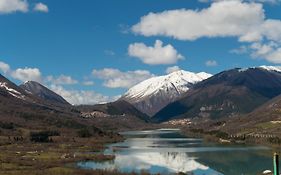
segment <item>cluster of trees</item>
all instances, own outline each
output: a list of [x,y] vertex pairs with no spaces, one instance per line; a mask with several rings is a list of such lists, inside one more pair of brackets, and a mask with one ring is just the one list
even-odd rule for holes
[[274,137],[272,138],[268,138],[268,141],[273,144],[281,144],[281,139],[278,137]]
[[33,142],[52,142],[52,139],[48,138],[51,136],[58,136],[61,134],[57,131],[40,131],[38,132],[30,132],[30,140]]
[[86,138],[94,136],[103,136],[105,133],[100,129],[94,126],[90,126],[92,127],[85,127],[77,131],[78,138],[79,137]]
[[215,137],[225,139],[229,139],[229,134],[225,132],[217,130],[207,131],[202,130],[204,129],[191,129],[191,132],[195,133],[204,134],[215,136]]
[[10,122],[11,123],[0,122],[0,128],[7,129],[14,129],[15,127],[14,123]]

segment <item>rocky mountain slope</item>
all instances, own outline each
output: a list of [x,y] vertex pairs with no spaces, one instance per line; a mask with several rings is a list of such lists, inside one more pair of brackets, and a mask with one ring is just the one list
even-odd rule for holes
[[101,112],[102,112],[103,114],[119,116],[117,115],[123,116],[127,115],[132,116],[134,116],[146,122],[150,121],[149,120],[149,117],[145,114],[141,112],[128,102],[119,100],[119,101],[104,104],[90,105],[83,105],[76,107],[82,112],[87,112],[87,113],[96,111]]
[[70,105],[64,98],[52,91],[47,88],[39,83],[34,81],[28,81],[23,84],[22,83],[19,87],[26,91],[26,92],[31,94],[37,97],[42,100],[61,105]]

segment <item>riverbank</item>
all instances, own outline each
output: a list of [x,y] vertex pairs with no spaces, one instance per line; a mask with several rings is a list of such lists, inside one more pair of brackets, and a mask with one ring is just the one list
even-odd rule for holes
[[[118,138],[116,139],[104,137],[96,137],[92,138],[74,138],[76,142],[69,141],[73,139],[65,138],[70,140],[68,141],[61,142],[45,143],[31,143],[27,142],[19,143],[12,143],[0,146],[0,175],[42,175],[40,174],[48,175],[136,175],[137,173],[122,173],[117,170],[110,171],[100,170],[91,170],[81,169],[76,166],[76,162],[87,161],[103,162],[112,160],[116,159],[114,155],[104,155],[105,145],[110,143],[121,142],[123,141],[123,138]],[[140,175],[150,175],[145,171],[137,174]]]
[[[0,150],[0,163],[1,161],[0,170],[1,174],[6,175],[13,174],[13,175],[22,174],[20,175],[26,174],[30,175],[37,174],[48,174],[52,175],[71,174],[86,174],[90,172],[85,170],[80,170],[70,165],[80,161],[92,160],[95,161],[104,161],[113,160],[115,156],[108,155],[104,155],[103,151],[105,148],[105,144],[122,141],[123,138],[120,136],[111,137],[105,136],[99,136],[86,138],[59,136],[56,137],[52,137],[53,142],[43,143],[38,143],[26,141],[18,142],[11,142],[1,143]],[[91,172],[91,174],[100,174],[100,172]],[[86,154],[90,152],[94,154]]]

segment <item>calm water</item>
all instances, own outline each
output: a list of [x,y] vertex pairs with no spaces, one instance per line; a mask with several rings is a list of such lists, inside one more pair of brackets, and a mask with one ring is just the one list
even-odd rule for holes
[[98,163],[90,161],[86,162],[79,162],[78,165],[80,168],[91,169],[103,169],[112,170],[116,169],[122,172],[139,172],[143,170],[151,173],[172,174],[179,172],[190,172],[196,175],[255,175],[260,173],[267,169],[272,169],[272,152],[269,148],[258,146],[232,145],[225,146],[212,143],[204,143],[201,139],[187,138],[179,134],[178,130],[161,129],[163,130],[138,131],[124,132],[123,135],[127,138],[125,142],[109,145],[109,148],[104,152],[107,154],[113,154],[116,156],[115,160],[102,163]]

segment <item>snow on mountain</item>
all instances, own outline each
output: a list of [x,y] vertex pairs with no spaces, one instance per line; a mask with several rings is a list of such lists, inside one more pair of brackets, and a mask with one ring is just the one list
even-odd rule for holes
[[16,90],[12,88],[8,87],[8,83],[4,82],[0,82],[0,88],[4,89],[11,95],[17,98],[23,99],[24,101],[25,97],[25,96]]
[[196,73],[180,70],[164,76],[160,76],[151,78],[140,83],[136,85],[127,91],[121,98],[121,99],[126,101],[132,104],[141,111],[151,116],[157,112],[163,107],[179,98],[181,95],[188,91],[190,87],[199,82],[212,76],[212,75],[204,72]]
[[274,71],[281,72],[281,66],[268,66],[262,65],[264,66],[260,66],[258,67],[266,70],[269,71]]

